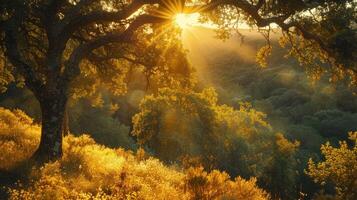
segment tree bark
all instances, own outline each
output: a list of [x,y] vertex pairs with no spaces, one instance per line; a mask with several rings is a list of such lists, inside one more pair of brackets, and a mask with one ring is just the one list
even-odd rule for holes
[[64,113],[63,128],[63,136],[67,136],[70,132],[69,121],[68,109],[66,105],[65,108]]
[[40,104],[42,115],[42,120],[41,139],[40,144],[38,148],[33,157],[38,162],[42,163],[59,159],[62,155],[62,142],[64,129],[65,117],[65,111],[66,107],[67,99],[66,95],[64,93],[60,93],[55,95],[49,95],[40,99]]

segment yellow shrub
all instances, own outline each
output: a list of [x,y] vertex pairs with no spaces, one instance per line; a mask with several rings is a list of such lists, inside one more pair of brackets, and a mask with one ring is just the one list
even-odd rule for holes
[[256,179],[253,178],[247,181],[239,177],[232,181],[227,173],[214,170],[209,173],[205,172],[201,166],[197,168],[192,168],[188,169],[187,173],[184,180],[185,190],[186,192],[190,193],[192,199],[208,200],[215,199],[219,199],[246,200],[260,200],[269,199],[269,195],[261,189],[257,188],[256,183]]
[[119,149],[117,150],[98,145],[88,136],[75,137],[71,135],[64,139],[64,155],[62,159],[53,163],[49,163],[39,169],[33,169],[31,176],[32,182],[28,188],[24,187],[10,190],[11,199],[116,199],[120,199],[132,197],[143,199],[164,199],[168,198],[175,199],[180,199],[183,197],[187,199],[180,188],[184,173],[165,166],[156,159],[150,158],[139,162],[134,155]]
[[21,161],[22,161],[30,157],[37,147],[39,143],[40,133],[40,127],[32,122],[34,121],[20,110],[11,111],[0,107],[0,151],[1,149],[0,158],[0,170],[8,170],[12,168]]
[[[174,200],[197,199],[197,197],[204,197],[204,199],[267,199],[268,195],[256,186],[254,180],[247,181],[237,177],[233,182],[227,174],[215,170],[210,173],[204,172],[202,168],[192,168],[186,171],[173,166],[166,166],[155,158],[144,156],[142,150],[136,154],[122,149],[111,149],[97,144],[87,135],[76,137],[69,135],[63,140],[63,157],[58,161],[46,164],[42,167],[32,169],[30,176],[30,182],[24,186],[19,184],[9,189],[10,200],[25,199],[51,200],[56,199],[139,199],[151,200],[170,199]],[[1,167],[9,169],[16,162],[27,159],[35,149],[40,133],[40,128],[32,124],[32,120],[20,111],[16,110],[12,112],[1,108],[0,113],[1,125],[6,128],[1,129],[1,159],[7,162],[1,162]],[[14,145],[10,149],[5,145]]]

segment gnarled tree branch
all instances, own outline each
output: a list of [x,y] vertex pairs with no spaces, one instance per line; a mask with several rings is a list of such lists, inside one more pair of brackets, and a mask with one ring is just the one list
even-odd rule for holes
[[146,24],[162,23],[168,20],[166,19],[150,15],[142,15],[134,19],[134,21],[130,23],[129,27],[124,31],[120,33],[113,33],[104,35],[97,38],[91,41],[82,44],[77,47],[72,53],[66,64],[66,68],[63,74],[63,78],[69,81],[73,80],[77,76],[79,75],[79,65],[82,59],[89,55],[89,53],[98,48],[108,44],[115,43],[128,43],[133,42],[132,37],[134,32],[140,27]]
[[90,13],[83,15],[80,14],[81,7],[89,5],[95,1],[89,0],[84,0],[74,6],[74,8],[70,10],[67,16],[66,16],[56,24],[54,24],[56,30],[53,35],[49,40],[48,64],[50,68],[59,70],[59,65],[61,58],[57,55],[62,55],[68,41],[71,37],[75,31],[82,27],[95,23],[116,22],[120,22],[128,18],[141,8],[144,4],[151,4],[159,2],[158,0],[135,0],[127,6],[121,10],[116,12],[100,11],[94,11]]
[[39,93],[40,88],[42,88],[43,84],[38,77],[35,71],[34,72],[34,68],[27,64],[23,59],[18,48],[18,41],[16,37],[18,34],[16,29],[15,28],[16,26],[14,21],[13,20],[9,20],[6,24],[5,35],[5,54],[6,56],[19,73],[25,78],[25,82],[26,86],[32,90],[35,94],[35,95],[39,95],[40,91]]

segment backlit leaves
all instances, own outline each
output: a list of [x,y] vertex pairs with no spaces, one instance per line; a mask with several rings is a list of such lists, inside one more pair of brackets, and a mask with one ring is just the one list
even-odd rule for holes
[[352,146],[349,146],[346,141],[339,141],[339,147],[333,147],[329,142],[321,146],[321,150],[324,160],[320,162],[315,163],[312,159],[309,160],[307,174],[317,183],[324,185],[328,183],[332,183],[335,187],[337,199],[344,199],[349,200],[356,199],[357,195],[356,191],[357,185],[357,150],[356,141],[357,132],[349,132],[349,139],[351,140]]

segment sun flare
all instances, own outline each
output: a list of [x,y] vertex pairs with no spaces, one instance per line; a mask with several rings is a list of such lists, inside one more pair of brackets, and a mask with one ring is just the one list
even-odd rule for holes
[[194,25],[197,25],[199,22],[199,13],[189,14],[180,13],[175,16],[175,22],[180,28],[184,29]]

